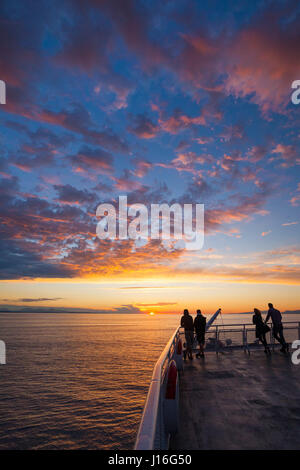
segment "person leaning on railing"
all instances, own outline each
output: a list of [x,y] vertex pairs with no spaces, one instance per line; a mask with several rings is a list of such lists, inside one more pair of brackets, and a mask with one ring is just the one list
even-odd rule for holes
[[189,313],[188,309],[185,309],[184,312],[183,316],[181,318],[181,327],[183,327],[185,331],[186,345],[187,353],[190,360],[192,360],[193,359],[192,350],[194,339],[194,324],[192,316]]
[[266,324],[270,317],[271,317],[273,325],[273,335],[276,340],[282,345],[281,352],[286,353],[289,351],[289,347],[285,340],[283,333],[282,317],[280,311],[274,308],[272,303],[268,303],[269,310],[265,321]]

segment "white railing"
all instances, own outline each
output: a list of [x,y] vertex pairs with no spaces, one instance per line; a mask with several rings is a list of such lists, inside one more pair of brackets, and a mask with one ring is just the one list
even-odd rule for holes
[[[252,349],[263,347],[255,335],[255,325],[248,323],[246,324],[238,324],[216,325],[212,326],[206,334],[206,351],[213,351],[218,352],[231,349],[236,349],[240,348],[249,352]],[[283,322],[283,331],[286,342],[290,344],[295,340],[300,338],[300,322]],[[273,335],[272,323],[269,323],[270,331],[266,335],[267,342],[273,350],[278,343]],[[195,337],[194,348],[195,350],[197,346],[197,342]],[[182,329],[180,334],[184,336]]]
[[179,326],[173,334],[170,339],[155,365],[142,416],[135,445],[135,450],[151,450],[155,448],[155,441],[159,440],[159,448],[164,448],[163,441],[167,440],[167,436],[164,435],[163,411],[162,408],[163,404],[162,395],[163,385],[165,381],[166,373],[170,362],[174,357],[176,351],[177,343],[180,337]]

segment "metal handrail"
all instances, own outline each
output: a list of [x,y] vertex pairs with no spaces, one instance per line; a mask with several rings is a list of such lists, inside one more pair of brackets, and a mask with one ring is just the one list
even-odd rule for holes
[[[255,325],[252,323],[226,324],[222,323],[224,324],[213,325],[210,330],[213,336],[211,337],[216,341],[210,345],[206,350],[213,350],[217,353],[222,350],[229,350],[234,348],[241,347],[250,354],[250,348],[254,350],[254,347],[259,347],[263,346],[258,342],[257,338],[255,342],[248,343],[248,333],[255,332]],[[224,345],[220,339],[220,334],[227,334],[229,333],[237,333],[241,334],[241,341],[237,343],[236,341],[232,342],[228,344]],[[296,330],[298,334],[297,335],[297,339],[300,339],[300,321],[288,321],[286,322],[282,322],[284,329],[288,331],[291,330]],[[270,328],[270,332],[268,332],[266,336],[269,335],[269,345],[274,351],[275,345],[275,339],[273,335],[273,324],[271,321],[269,324]],[[196,350],[196,345],[194,345],[194,350]],[[182,330],[181,335],[185,334]]]
[[[221,328],[233,327],[237,327],[242,326],[242,327],[246,326],[250,326],[254,327],[256,326],[252,323],[238,323],[240,324],[235,323],[233,324],[216,324],[212,326],[211,325],[211,329],[216,328],[223,329]],[[282,322],[283,326],[286,325],[293,324],[297,324],[300,322],[298,321],[286,321]],[[272,324],[271,321],[270,324]]]
[[160,398],[162,377],[165,370],[164,367],[165,361],[170,358],[171,349],[176,345],[180,327],[178,327],[174,332],[155,365],[143,412],[140,425],[138,432],[134,449],[137,450],[150,450],[154,448],[154,443],[156,431]]
[[[255,331],[255,325],[251,323],[246,323],[242,324],[215,325],[212,329],[216,340],[215,347],[217,353],[220,349],[220,334],[233,333],[240,333],[242,336],[241,341],[238,345],[234,344],[225,345],[225,349],[230,349],[238,346],[243,347],[250,355],[250,351],[249,347],[253,348],[255,346],[261,346],[263,345],[257,344],[258,340],[254,342],[248,343],[248,333]],[[300,321],[289,321],[285,322],[281,322],[285,330],[297,330],[298,334],[298,339],[300,339]],[[274,351],[275,343],[275,339],[273,335],[273,324],[274,323],[270,322],[270,332],[266,334],[270,336],[270,342],[269,344]]]

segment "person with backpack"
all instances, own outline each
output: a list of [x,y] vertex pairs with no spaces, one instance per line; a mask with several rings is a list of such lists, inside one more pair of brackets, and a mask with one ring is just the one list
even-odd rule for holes
[[196,334],[197,339],[199,346],[199,353],[196,354],[196,357],[204,357],[204,347],[205,341],[206,321],[206,317],[203,316],[200,309],[197,310],[197,315],[195,318],[194,323],[194,327]]
[[263,318],[262,320],[262,315],[259,309],[255,308],[254,309],[254,313],[252,321],[256,328],[256,338],[257,338],[261,341],[264,346],[265,350],[263,351],[267,354],[270,355],[271,353],[270,349],[267,343],[266,337],[266,333],[270,331],[270,329],[268,325],[264,323]]
[[192,350],[194,339],[194,324],[192,316],[189,313],[188,309],[185,309],[184,312],[183,316],[181,318],[181,327],[183,327],[185,332],[186,344],[187,353],[190,360],[193,360]]
[[280,351],[284,353],[288,353],[289,347],[285,340],[283,333],[282,317],[280,311],[274,308],[272,303],[268,303],[269,310],[266,318],[265,323],[267,323],[270,317],[272,319],[273,327],[273,335],[276,340],[280,343],[282,347]]

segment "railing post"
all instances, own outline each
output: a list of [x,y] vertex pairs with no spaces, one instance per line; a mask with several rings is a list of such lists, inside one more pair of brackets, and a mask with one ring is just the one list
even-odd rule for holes
[[300,321],[298,324],[298,338],[300,341]]
[[218,325],[216,325],[216,331],[215,346],[215,350],[217,354],[218,352],[218,335],[219,337],[218,332]]

